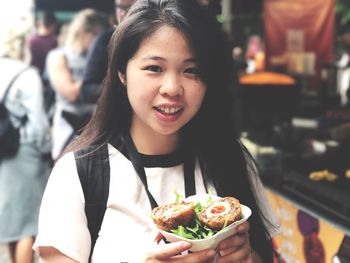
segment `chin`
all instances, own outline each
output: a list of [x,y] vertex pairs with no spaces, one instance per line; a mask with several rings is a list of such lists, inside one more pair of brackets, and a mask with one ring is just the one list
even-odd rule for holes
[[166,128],[162,127],[164,128],[157,128],[153,130],[158,134],[162,136],[177,136],[179,134],[180,130],[180,128]]
[[164,131],[159,131],[155,132],[162,136],[178,136],[179,132],[179,130],[173,131],[166,131],[162,130]]

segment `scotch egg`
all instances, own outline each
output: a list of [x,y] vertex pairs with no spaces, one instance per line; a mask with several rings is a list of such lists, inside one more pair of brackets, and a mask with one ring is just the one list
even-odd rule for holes
[[158,228],[163,230],[168,231],[175,228],[180,225],[186,225],[194,218],[195,214],[195,204],[192,202],[186,202],[182,201],[184,202],[179,203],[163,205],[155,208],[152,211],[151,216],[154,222]]
[[225,197],[214,201],[207,206],[202,209],[201,213],[198,214],[198,218],[201,222],[203,224],[214,230],[218,230],[222,229],[225,225],[227,226],[231,224],[240,219],[242,215],[241,206],[239,200],[235,198],[231,197]]

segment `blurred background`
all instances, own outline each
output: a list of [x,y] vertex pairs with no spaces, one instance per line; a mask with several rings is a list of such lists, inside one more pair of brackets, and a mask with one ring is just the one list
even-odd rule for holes
[[[213,13],[230,38],[232,46],[232,54],[236,67],[236,71],[231,74],[236,77],[237,91],[237,123],[242,141],[252,154],[256,161],[271,202],[282,223],[283,229],[282,234],[274,240],[277,252],[276,262],[350,262],[350,102],[350,0],[198,0]],[[12,0],[0,2],[0,40],[12,35],[14,49],[22,61],[32,63],[28,43],[30,37],[38,33],[37,21],[41,14],[48,11],[52,12],[57,20],[57,26],[54,33],[59,47],[64,45],[66,27],[78,12],[87,8],[91,8],[104,14],[109,20],[111,26],[115,21],[115,0]],[[4,244],[0,249],[0,263],[9,263],[8,249]],[[50,83],[41,72],[44,87],[46,81]]]

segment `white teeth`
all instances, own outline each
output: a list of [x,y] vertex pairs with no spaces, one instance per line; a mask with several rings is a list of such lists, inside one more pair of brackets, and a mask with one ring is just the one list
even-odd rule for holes
[[160,107],[157,109],[166,114],[172,114],[176,113],[182,109],[179,107]]

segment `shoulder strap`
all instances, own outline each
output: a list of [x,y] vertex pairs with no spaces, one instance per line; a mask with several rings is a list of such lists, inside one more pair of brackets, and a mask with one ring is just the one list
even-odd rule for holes
[[105,213],[109,194],[110,171],[108,147],[106,143],[102,146],[91,146],[80,150],[74,153],[77,170],[85,198],[85,212],[91,239],[90,262],[92,254]]
[[5,102],[5,100],[9,92],[9,91],[13,84],[20,75],[30,67],[24,67],[24,68],[20,70],[20,71],[15,74],[15,75],[11,80],[6,89],[2,98],[1,102]]

